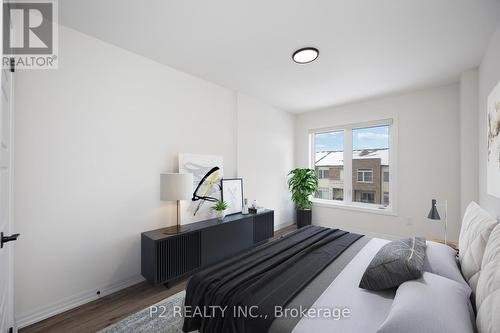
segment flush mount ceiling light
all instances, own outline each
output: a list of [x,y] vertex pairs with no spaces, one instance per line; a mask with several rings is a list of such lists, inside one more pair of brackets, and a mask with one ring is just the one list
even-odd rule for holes
[[311,47],[305,47],[307,48],[302,48],[294,52],[292,56],[293,61],[300,64],[304,64],[309,63],[317,59],[319,55],[319,50],[315,48]]

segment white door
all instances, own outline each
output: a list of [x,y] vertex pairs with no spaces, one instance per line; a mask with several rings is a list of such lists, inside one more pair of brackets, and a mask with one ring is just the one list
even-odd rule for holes
[[[13,251],[12,253],[13,242],[2,242],[8,240],[13,230],[11,202],[12,198],[12,111],[12,74],[9,69],[0,69],[0,96],[1,100],[0,107],[0,231],[3,236],[0,240],[0,333],[7,333],[14,324],[13,299]],[[0,36],[2,36],[1,31],[0,27]]]

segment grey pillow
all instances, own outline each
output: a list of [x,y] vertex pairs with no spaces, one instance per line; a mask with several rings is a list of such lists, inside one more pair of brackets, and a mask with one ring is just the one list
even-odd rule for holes
[[416,279],[422,277],[426,246],[425,238],[414,237],[391,242],[383,246],[378,252],[372,260],[364,273],[359,285],[360,288],[371,290],[382,290],[397,287],[405,281]]
[[386,319],[378,329],[376,333],[442,333],[446,332],[461,333],[470,333],[474,331],[473,313],[471,310],[469,298],[471,291],[470,287],[441,276],[425,272],[421,279],[404,282],[398,289],[389,313]]
[[448,278],[468,286],[468,285],[461,273],[455,250],[448,246],[439,243],[428,241],[427,243],[426,254],[424,262],[423,271],[428,272]]

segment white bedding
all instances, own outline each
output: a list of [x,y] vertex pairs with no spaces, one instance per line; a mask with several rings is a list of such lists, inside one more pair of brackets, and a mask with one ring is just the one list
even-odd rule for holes
[[361,278],[365,270],[373,258],[381,247],[390,241],[374,238],[367,243],[316,301],[312,307],[316,309],[349,308],[350,312],[350,317],[337,320],[330,318],[302,318],[295,327],[292,332],[297,333],[347,332],[352,333],[362,333],[375,332],[386,318],[390,310],[395,295],[395,291],[374,292],[365,290],[358,287]]

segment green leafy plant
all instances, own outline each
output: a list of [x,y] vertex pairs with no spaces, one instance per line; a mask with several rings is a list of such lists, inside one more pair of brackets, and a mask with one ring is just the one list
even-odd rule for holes
[[218,200],[211,208],[216,211],[221,212],[219,211],[224,211],[228,208],[228,204],[226,202]]
[[312,205],[310,198],[316,191],[318,187],[318,179],[316,173],[314,169],[302,169],[298,168],[291,171],[288,175],[290,177],[288,181],[288,186],[292,194],[292,200],[296,205],[299,210],[307,209],[311,209]]

